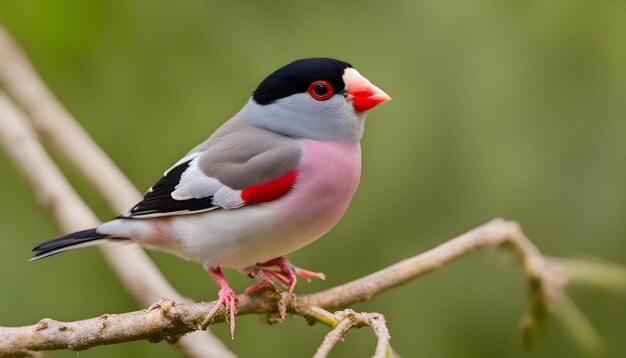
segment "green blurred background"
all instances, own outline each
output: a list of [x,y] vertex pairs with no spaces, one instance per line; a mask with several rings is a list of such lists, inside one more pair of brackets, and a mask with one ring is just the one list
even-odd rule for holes
[[[0,20],[21,44],[51,89],[138,187],[145,191],[180,155],[205,138],[244,104],[257,83],[273,70],[296,58],[330,55],[350,62],[395,100],[370,112],[363,142],[363,175],[359,189],[343,222],[321,240],[289,257],[298,265],[327,273],[327,282],[300,283],[297,292],[313,292],[348,281],[425,250],[497,216],[518,220],[530,238],[548,255],[599,258],[626,263],[626,1],[539,0],[523,1],[319,1],[311,2],[273,1],[54,1],[0,0]],[[405,357],[575,357],[583,355],[558,317],[551,317],[537,348],[525,353],[519,334],[519,320],[526,307],[526,284],[519,264],[512,255],[479,252],[353,309],[385,313],[396,349]],[[0,229],[0,326],[31,324],[43,317],[72,320],[137,309],[94,248],[76,251],[35,263],[26,263],[31,246],[60,232],[3,152],[0,156]],[[236,340],[230,341],[226,324],[212,329],[237,355],[282,357],[311,356],[328,329],[320,325],[310,327],[298,316],[269,327],[260,316],[243,316],[238,319]],[[603,337],[608,357],[625,356],[626,309],[624,294],[574,286],[568,291]],[[177,290],[196,300],[214,299],[218,289],[201,267],[169,255],[150,253]],[[163,343],[139,342],[91,349],[79,355],[88,357],[169,357],[177,354]],[[335,351],[337,357],[370,356],[375,343],[372,333],[365,329],[351,332]],[[103,220],[114,215],[84,180],[70,170],[68,176]],[[231,271],[226,273],[238,292],[251,283],[250,279]],[[74,357],[76,352],[54,352],[50,357]]]

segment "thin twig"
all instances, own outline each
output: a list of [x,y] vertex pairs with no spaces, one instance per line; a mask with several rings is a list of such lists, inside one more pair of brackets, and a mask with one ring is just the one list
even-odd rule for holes
[[331,308],[344,307],[350,304],[369,300],[383,292],[435,270],[456,259],[480,248],[498,246],[509,244],[521,257],[529,277],[542,283],[542,290],[556,299],[565,284],[565,276],[557,267],[543,257],[539,251],[522,232],[516,222],[499,219],[494,219],[488,223],[471,230],[428,251],[397,263],[384,269],[345,284],[300,298],[302,302],[312,305]]
[[330,352],[336,345],[339,341],[343,340],[346,333],[354,326],[354,322],[349,318],[342,318],[339,322],[325,337],[322,343],[316,352],[313,358],[323,358],[328,356]]
[[[23,52],[4,28],[0,24],[0,79],[11,94],[21,105],[28,114],[27,118],[32,120],[35,129],[41,133],[70,160],[107,200],[116,213],[122,213],[141,199],[141,195],[113,162],[89,136],[49,90]],[[176,291],[167,281],[144,251],[137,245],[128,245],[124,247],[114,247],[102,246],[100,250],[127,290],[141,305],[149,305],[162,296],[173,298],[180,302],[188,300]],[[180,341],[179,347],[190,357],[231,357],[235,356],[224,345],[209,332],[190,335]],[[73,231],[95,226],[98,221],[85,204],[73,204],[82,207],[80,213],[71,210],[71,204],[63,208],[64,219],[60,219],[64,231]],[[81,202],[79,196],[75,195],[74,201]]]
[[352,328],[356,327],[369,326],[374,332],[378,339],[373,358],[386,358],[391,352],[391,348],[389,345],[390,335],[383,315],[378,313],[357,313],[352,310],[348,309],[334,314],[339,319],[339,323],[335,326],[333,330],[328,333],[313,358],[322,358],[327,357],[331,350],[335,347],[338,342],[342,340],[347,332]]

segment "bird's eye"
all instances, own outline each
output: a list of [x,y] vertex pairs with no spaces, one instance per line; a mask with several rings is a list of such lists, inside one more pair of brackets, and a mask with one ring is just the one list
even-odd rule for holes
[[334,92],[332,87],[328,81],[322,80],[318,80],[320,81],[315,81],[309,86],[308,91],[311,97],[319,101],[323,101],[328,99],[333,96]]

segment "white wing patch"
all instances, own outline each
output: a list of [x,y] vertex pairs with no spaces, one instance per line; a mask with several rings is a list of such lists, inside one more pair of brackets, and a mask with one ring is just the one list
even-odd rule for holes
[[222,186],[214,195],[212,201],[214,205],[225,208],[229,209],[238,208],[244,205],[245,203],[241,197],[241,190],[235,190],[226,186]]
[[[224,208],[237,208],[244,205],[240,190],[235,190],[225,185],[218,180],[203,173],[198,166],[199,155],[196,155],[194,159],[189,163],[189,166],[182,175],[179,183],[171,194],[171,197],[176,200],[200,199],[213,196],[212,204]],[[187,160],[191,159],[187,156]]]
[[198,199],[211,196],[224,185],[216,179],[205,175],[198,167],[198,156],[190,162],[188,167],[182,175],[180,180],[171,194],[172,198],[176,200]]

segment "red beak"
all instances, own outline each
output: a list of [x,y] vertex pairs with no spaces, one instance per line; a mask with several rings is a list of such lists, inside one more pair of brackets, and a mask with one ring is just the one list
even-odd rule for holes
[[374,85],[368,80],[352,68],[347,68],[343,76],[348,98],[352,101],[353,106],[356,112],[364,112],[369,110],[381,103],[391,100],[391,97]]

